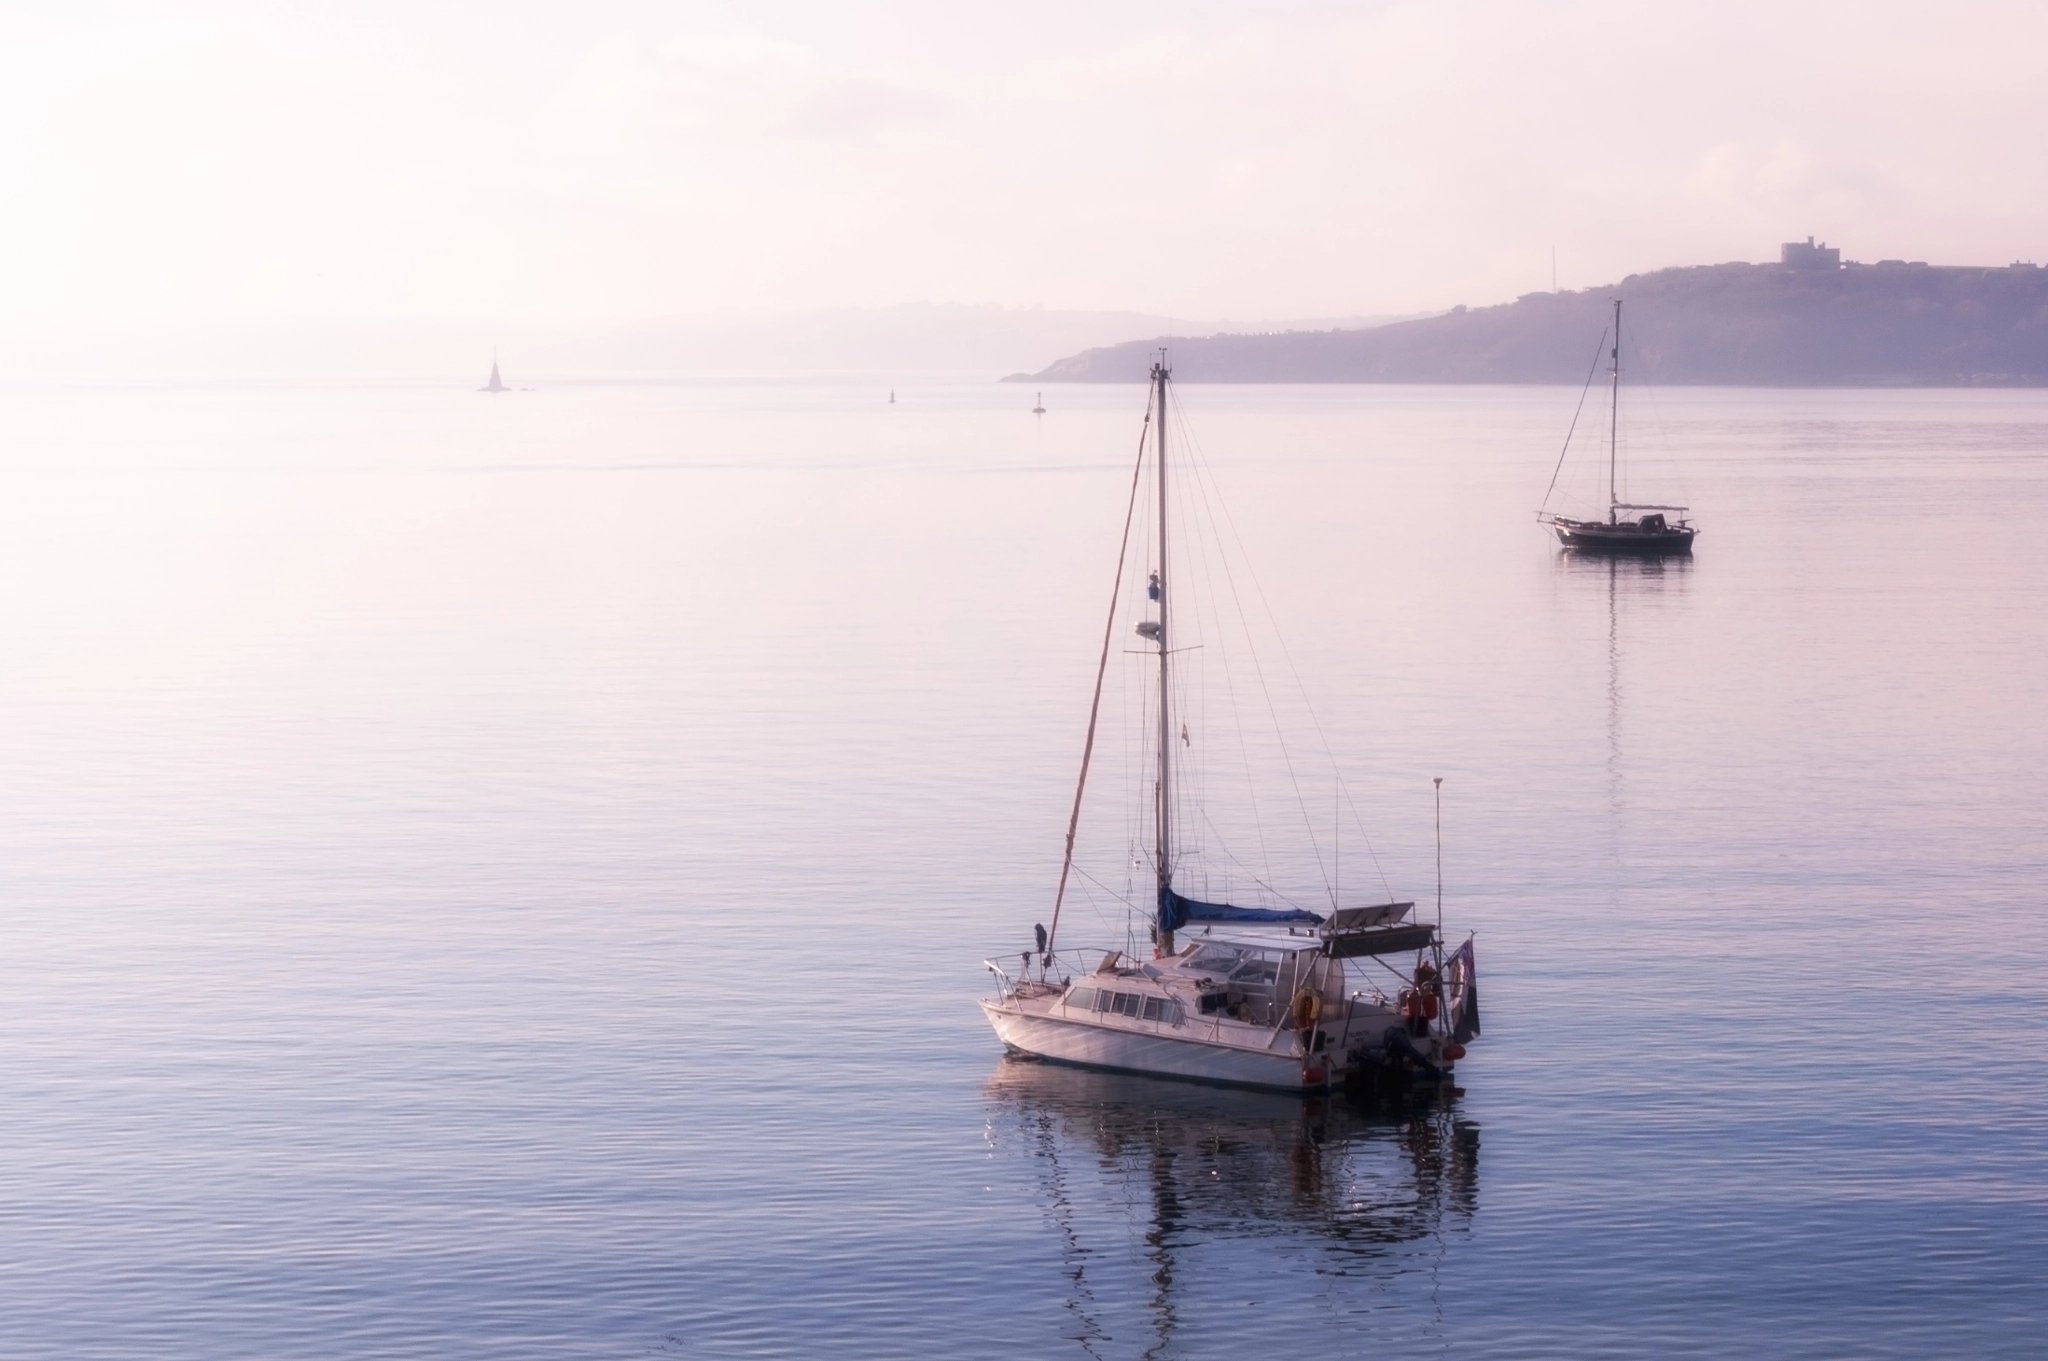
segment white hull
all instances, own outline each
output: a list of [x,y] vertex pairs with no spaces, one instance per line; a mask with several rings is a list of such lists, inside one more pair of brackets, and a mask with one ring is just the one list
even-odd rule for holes
[[[1065,1018],[1057,1007],[1046,1011],[1030,1009],[1030,1002],[982,1000],[982,1006],[999,1038],[1010,1050],[1046,1059],[1094,1067],[1239,1086],[1295,1091],[1319,1089],[1337,1075],[1323,1054],[1304,1060],[1292,1031],[1273,1033],[1259,1028],[1204,1020],[1174,1025]],[[1244,1032],[1241,1043],[1224,1042],[1234,1032]],[[1252,1047],[1263,1039],[1267,1047]]]

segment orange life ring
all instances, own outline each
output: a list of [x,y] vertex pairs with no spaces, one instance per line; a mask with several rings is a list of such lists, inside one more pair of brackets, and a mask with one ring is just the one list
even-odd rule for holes
[[1313,1027],[1320,1014],[1321,1002],[1319,995],[1308,989],[1304,988],[1297,992],[1293,1001],[1293,1020],[1296,1029],[1306,1031]]

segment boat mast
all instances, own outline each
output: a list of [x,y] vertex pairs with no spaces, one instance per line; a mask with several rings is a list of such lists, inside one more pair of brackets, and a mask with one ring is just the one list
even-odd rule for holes
[[1611,355],[1610,468],[1610,525],[1617,523],[1618,501],[1616,486],[1616,470],[1618,446],[1618,406],[1620,322],[1622,301],[1618,298],[1614,302],[1614,318],[1613,327],[1614,343]]
[[[1156,583],[1159,607],[1157,641],[1159,653],[1159,721],[1157,786],[1155,796],[1155,844],[1157,885],[1162,900],[1172,889],[1172,873],[1170,851],[1171,823],[1171,735],[1168,610],[1167,383],[1170,375],[1163,349],[1151,375],[1156,391],[1157,430],[1158,534],[1158,569]],[[1174,944],[1172,931],[1155,929],[1156,942],[1162,954],[1173,954]]]

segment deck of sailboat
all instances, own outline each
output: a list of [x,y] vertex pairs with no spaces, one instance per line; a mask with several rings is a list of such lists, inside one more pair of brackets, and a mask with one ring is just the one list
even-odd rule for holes
[[1683,522],[1661,526],[1647,526],[1639,521],[1580,521],[1553,515],[1546,521],[1564,546],[1588,551],[1639,554],[1667,554],[1690,553],[1697,531]]
[[[1036,976],[1013,981],[993,962],[1000,994],[980,1005],[1010,1051],[1087,1067],[1159,1074],[1228,1085],[1295,1091],[1314,1090],[1345,1079],[1368,1051],[1384,1060],[1390,1046],[1389,1030],[1412,1033],[1401,1003],[1369,979],[1349,974],[1343,961],[1385,954],[1409,955],[1434,943],[1434,925],[1396,921],[1329,933],[1276,928],[1213,926],[1191,936],[1177,954],[1142,961],[1109,951],[1092,971],[1060,969],[1068,960],[1040,960]],[[1446,1057],[1439,1042],[1424,1034],[1412,1042],[1416,1056]],[[1397,995],[1409,972],[1386,966]],[[1301,1010],[1304,992],[1316,998],[1312,1009]],[[1407,1052],[1410,1041],[1394,1040],[1396,1054]]]

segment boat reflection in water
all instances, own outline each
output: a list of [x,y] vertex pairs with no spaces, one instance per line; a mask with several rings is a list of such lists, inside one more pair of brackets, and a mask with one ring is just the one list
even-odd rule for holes
[[1128,1354],[1133,1333],[1144,1335],[1146,1356],[1214,1348],[1239,1331],[1252,1343],[1293,1291],[1325,1302],[1355,1277],[1381,1307],[1391,1290],[1416,1289],[1417,1318],[1431,1315],[1430,1286],[1449,1239],[1461,1236],[1476,1212],[1479,1129],[1430,1083],[1405,1100],[1363,1105],[1338,1094],[1310,1099],[1092,1071],[1014,1056],[1003,1059],[986,1083],[991,1144],[1035,1160],[1049,1226],[1058,1234],[1074,1340],[1087,1355]]
[[1628,609],[1636,602],[1681,601],[1687,596],[1695,563],[1691,556],[1622,558],[1612,554],[1568,551],[1556,555],[1559,578],[1573,587],[1590,587],[1604,599],[1607,652],[1607,763],[1611,835],[1619,835],[1625,794],[1624,721],[1626,716],[1624,663],[1629,651]]

